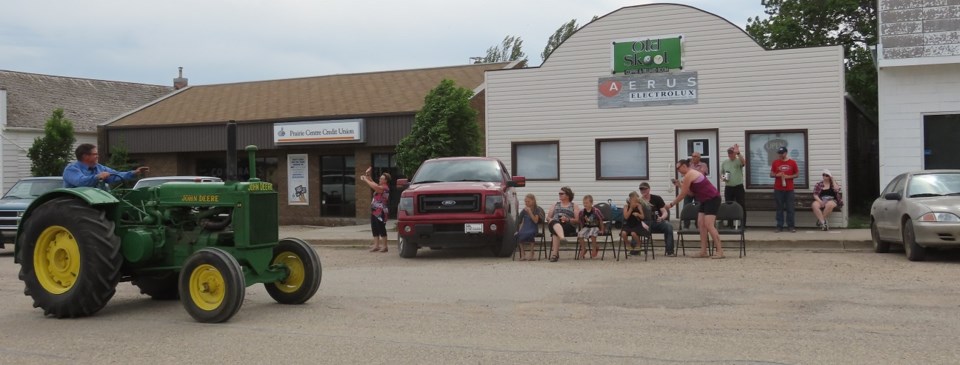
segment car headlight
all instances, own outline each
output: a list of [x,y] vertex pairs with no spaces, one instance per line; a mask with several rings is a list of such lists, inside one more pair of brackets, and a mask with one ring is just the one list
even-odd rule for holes
[[399,211],[403,211],[409,216],[414,216],[414,210],[413,197],[401,197],[399,201],[398,208]]
[[485,214],[491,215],[495,213],[496,209],[502,209],[504,200],[502,195],[488,195],[485,199]]
[[919,219],[919,221],[926,222],[939,222],[960,223],[960,217],[952,213],[942,212],[932,212],[923,215]]
[[25,211],[17,211],[17,218],[21,218],[24,215]]

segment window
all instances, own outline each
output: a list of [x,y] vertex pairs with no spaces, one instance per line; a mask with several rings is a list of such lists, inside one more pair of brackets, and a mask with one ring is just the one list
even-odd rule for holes
[[649,178],[648,142],[646,138],[631,138],[627,139],[596,139],[596,180],[644,180]]
[[960,168],[960,154],[955,153],[954,148],[956,141],[956,136],[960,135],[960,115],[929,115],[924,117],[924,169],[953,169]]
[[529,180],[555,181],[559,180],[559,141],[546,141],[544,142],[516,142],[512,144],[512,176],[522,176]]
[[746,131],[747,188],[773,188],[775,179],[770,176],[770,170],[773,162],[779,158],[777,151],[780,147],[786,147],[790,158],[796,161],[799,171],[799,175],[794,182],[794,189],[809,189],[808,176],[807,130],[779,130],[777,131]]
[[356,197],[355,191],[356,179],[354,156],[322,156],[320,160],[322,198],[321,203],[321,216],[352,217],[356,215],[355,209]]

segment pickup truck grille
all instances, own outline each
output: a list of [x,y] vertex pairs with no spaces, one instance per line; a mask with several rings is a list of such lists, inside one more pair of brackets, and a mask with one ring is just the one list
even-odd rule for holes
[[423,213],[456,213],[479,212],[481,208],[480,198],[480,194],[460,194],[454,195],[421,195],[419,198],[419,211]]
[[0,226],[9,229],[16,229],[19,220],[17,216],[19,211],[0,211]]

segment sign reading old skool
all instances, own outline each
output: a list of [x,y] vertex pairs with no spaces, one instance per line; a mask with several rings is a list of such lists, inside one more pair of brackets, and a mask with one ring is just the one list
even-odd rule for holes
[[682,69],[683,35],[672,35],[669,36],[643,37],[617,40],[612,43],[612,73],[617,74],[634,74],[656,72],[665,72],[676,69]]
[[288,123],[275,123],[273,129],[273,137],[275,145],[296,144],[339,143],[364,143],[364,119],[351,119],[346,120],[298,122]]
[[598,108],[610,108],[698,104],[698,75],[696,71],[634,75],[600,78],[598,82]]

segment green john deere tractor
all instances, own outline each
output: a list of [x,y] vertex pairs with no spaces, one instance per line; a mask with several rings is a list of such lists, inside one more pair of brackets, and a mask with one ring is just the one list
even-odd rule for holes
[[[222,322],[231,318],[243,304],[246,286],[262,282],[272,299],[284,304],[303,304],[316,293],[321,281],[321,262],[315,251],[304,241],[291,238],[278,240],[278,195],[271,184],[252,178],[245,182],[229,181],[222,183],[168,183],[138,190],[86,188],[57,189],[37,199],[24,213],[16,242],[15,259],[21,266],[19,277],[26,284],[25,292],[45,314],[60,318],[92,315],[104,307],[120,281],[130,281],[154,299],[180,299],[187,312],[199,322]],[[247,146],[251,172],[255,172],[255,146]]]

